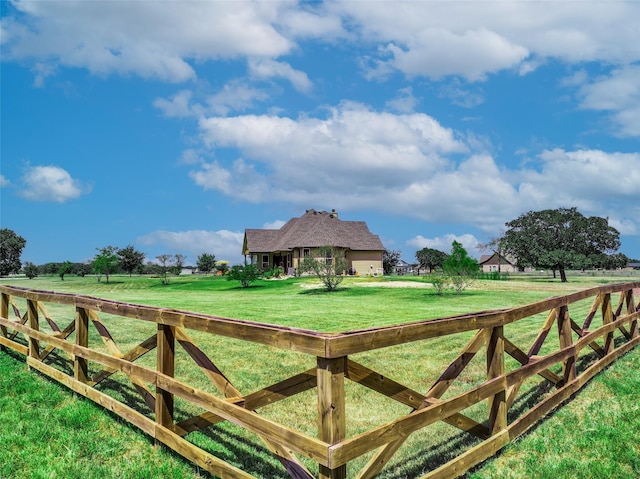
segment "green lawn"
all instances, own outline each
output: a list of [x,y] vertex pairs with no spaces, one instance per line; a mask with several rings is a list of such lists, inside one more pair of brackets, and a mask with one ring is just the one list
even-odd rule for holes
[[[169,285],[162,285],[158,278],[112,277],[109,284],[79,277],[0,280],[0,284],[80,294],[330,332],[348,330],[527,304],[545,298],[611,282],[638,281],[639,277],[583,275],[568,276],[571,282],[564,284],[545,276],[522,277],[505,281],[479,281],[461,295],[449,293],[439,297],[421,278],[347,279],[336,293],[327,294],[311,279],[264,280],[245,290],[222,278],[191,276],[174,278]],[[0,477],[208,477],[180,458],[153,446],[147,436],[105,414],[102,409],[33,373],[28,374],[22,358],[0,353],[0,445],[0,472]],[[619,471],[619,477],[639,478],[639,430],[640,351],[636,349],[595,379],[574,400],[531,433],[506,448],[503,454],[470,475],[474,477],[613,477],[606,472]],[[314,364],[311,357],[223,338],[212,338],[193,332],[192,337],[242,392],[251,392]],[[446,339],[395,347],[356,356],[356,360],[420,391],[425,391],[470,338],[466,334]],[[261,478],[286,477],[258,440],[237,427],[227,425],[187,436],[193,442]],[[446,425],[428,429],[432,446],[425,449],[425,434],[417,434],[402,448],[380,478],[418,477],[425,466],[429,469],[460,449],[463,439]],[[360,432],[408,411],[394,403],[351,386],[347,388],[349,434]],[[285,400],[286,407],[267,407],[260,412],[306,433],[315,434],[313,391]],[[103,320],[124,351],[153,333],[153,325],[104,316]],[[176,376],[206,390],[212,389],[184,355],[177,358]],[[507,329],[508,338],[526,345],[540,327],[539,317]],[[145,410],[128,388],[113,380],[109,393]],[[46,306],[63,328],[73,316],[73,310]],[[469,367],[467,382],[475,381],[484,373],[482,361]],[[177,415],[186,417],[194,411],[177,402]],[[411,281],[415,287],[388,287],[398,281]],[[572,309],[572,315],[588,311],[590,303]],[[154,358],[143,358],[140,362],[153,364]]]

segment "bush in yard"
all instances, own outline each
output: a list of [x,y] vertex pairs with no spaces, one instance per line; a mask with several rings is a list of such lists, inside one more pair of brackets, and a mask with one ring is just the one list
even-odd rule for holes
[[437,273],[432,273],[429,277],[429,281],[435,289],[437,295],[442,295],[444,289],[449,283],[449,279],[445,276],[441,274]]
[[340,249],[329,246],[324,246],[316,249],[314,256],[310,256],[305,258],[300,268],[302,273],[308,273],[317,277],[324,285],[327,291],[335,291],[338,285],[342,282],[347,263],[344,252]]
[[443,264],[443,271],[450,279],[451,283],[457,294],[459,294],[470,285],[477,278],[479,271],[479,266],[477,261],[469,256],[462,244],[454,240],[452,244],[452,252],[446,259]]
[[240,281],[242,288],[246,288],[250,286],[250,284],[260,278],[261,274],[259,270],[256,265],[252,264],[243,265],[234,265],[226,276],[227,280],[231,280]]
[[282,277],[284,274],[284,268],[280,267],[275,267],[265,272],[264,273],[264,277],[265,279],[278,278]]

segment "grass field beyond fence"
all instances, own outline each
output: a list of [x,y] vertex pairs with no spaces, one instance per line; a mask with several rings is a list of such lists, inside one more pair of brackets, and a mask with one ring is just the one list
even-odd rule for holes
[[[9,284],[41,290],[80,294],[120,301],[333,333],[522,306],[553,296],[569,294],[583,289],[628,280],[637,281],[637,277],[582,276],[565,285],[546,277],[519,278],[506,281],[479,281],[462,294],[436,295],[423,278],[395,278],[370,281],[350,278],[336,293],[324,294],[312,279],[261,281],[246,291],[225,279],[195,276],[174,278],[169,285],[162,285],[159,279],[114,277],[109,284],[97,282],[95,278],[49,278],[0,280],[0,285]],[[25,371],[15,355],[0,355],[0,445],[0,477],[207,477],[207,473],[171,453],[151,447],[152,441],[83,399],[68,394],[64,389]],[[637,347],[590,383],[574,401],[536,429],[507,447],[498,458],[468,474],[472,477],[640,477],[638,388],[640,383],[640,355]],[[317,365],[304,354],[194,331],[188,333],[239,391],[252,391]],[[415,342],[349,355],[352,359],[423,394],[473,336],[472,331],[425,342]],[[189,441],[258,478],[290,477],[264,444],[240,427],[225,423],[188,434]],[[385,478],[419,477],[474,444],[456,429],[442,423],[412,436],[377,476]],[[346,387],[347,437],[360,434],[407,413],[406,405],[371,394],[348,383]],[[308,391],[288,398],[286,407],[265,406],[260,415],[307,435],[316,436],[315,391]],[[127,351],[155,332],[156,325],[100,314],[122,351]],[[120,372],[103,385],[117,399],[145,413],[153,413]],[[483,357],[475,365],[472,361],[442,399],[450,398],[487,379]],[[505,326],[505,338],[527,345],[537,336],[543,316]],[[207,378],[176,355],[176,378],[214,394]],[[524,384],[518,408],[522,413],[535,404],[526,397],[549,393],[534,384]],[[188,403],[176,400],[176,422],[199,413]],[[571,316],[581,321],[589,312],[593,300],[571,306]],[[349,476],[364,467],[373,454],[366,454],[349,464]],[[47,313],[54,318],[72,315],[63,305],[47,305]],[[155,367],[155,353],[136,362],[145,367]],[[464,413],[480,421],[485,411],[471,407]],[[314,462],[301,457],[301,465],[315,472]],[[558,347],[546,342],[540,356]],[[516,365],[509,357],[504,364],[508,371]],[[95,332],[88,342],[100,342]],[[41,320],[42,331],[48,325]]]

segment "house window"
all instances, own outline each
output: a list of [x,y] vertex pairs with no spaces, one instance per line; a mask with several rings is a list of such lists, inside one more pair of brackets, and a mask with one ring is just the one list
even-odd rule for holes
[[251,264],[257,265],[258,263],[258,256],[259,255],[255,254],[251,256]]
[[303,248],[303,257],[306,258],[310,256],[310,248]]
[[267,254],[263,254],[262,257],[262,268],[264,269],[268,269],[269,267],[269,255]]
[[332,265],[333,263],[333,259],[331,253],[332,252],[327,252],[325,256],[325,264],[328,265]]

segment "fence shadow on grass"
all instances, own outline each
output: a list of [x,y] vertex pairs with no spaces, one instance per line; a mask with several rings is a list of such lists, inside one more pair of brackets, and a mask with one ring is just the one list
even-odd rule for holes
[[[426,473],[426,477],[455,477],[485,460],[567,401],[596,374],[640,343],[638,324],[640,305],[636,306],[633,295],[640,283],[622,283],[594,288],[521,307],[338,333],[326,333],[87,297],[0,286],[0,345],[25,355],[28,365],[100,404],[212,474],[245,479],[252,477],[311,479],[314,475],[305,464],[318,465],[320,479],[344,479],[348,465],[371,459],[357,477],[409,477]],[[187,331],[256,344],[268,353],[281,349],[315,359],[315,367],[303,362],[290,370],[289,376],[248,395],[242,394],[190,336]],[[384,354],[385,348],[401,345],[426,346],[422,341],[468,338],[473,336],[450,364],[437,365],[443,372],[426,394],[413,390],[356,361],[361,353]],[[408,407],[408,411],[356,435],[348,436],[346,381],[357,383],[373,393]],[[313,389],[293,414],[309,409],[317,432],[309,435],[259,413],[261,409]],[[132,347],[130,337],[122,339],[131,349],[122,351],[99,315],[106,314],[156,325],[143,341]],[[52,331],[40,331],[38,317],[45,301],[74,307],[76,319],[63,331],[47,316]],[[177,344],[185,351],[189,367],[206,375],[215,395],[175,378]],[[542,317],[533,324],[536,336],[529,349],[521,349],[505,334],[505,326],[530,317]],[[582,326],[569,313],[569,306],[584,300],[594,300]],[[252,363],[253,357],[237,358],[234,367],[246,366],[270,369],[263,356],[261,362]],[[100,350],[89,347],[89,328],[102,339]],[[429,426],[456,427],[450,435],[439,435]],[[26,303],[26,314],[21,314],[13,299],[20,298]],[[481,368],[466,368],[480,351]],[[138,360],[154,349],[155,361]],[[620,293],[617,309],[612,306],[612,293]],[[307,290],[302,294],[328,294],[321,290]],[[17,320],[8,319],[11,304]],[[405,452],[398,458],[393,455],[401,448]],[[95,367],[103,370],[92,377]]]

